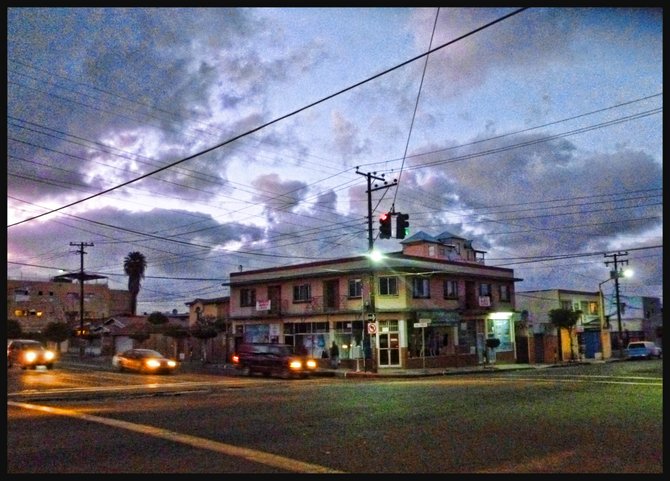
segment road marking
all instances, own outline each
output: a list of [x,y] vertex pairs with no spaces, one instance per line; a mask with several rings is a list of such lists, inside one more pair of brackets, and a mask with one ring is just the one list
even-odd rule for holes
[[56,415],[72,417],[152,436],[188,445],[200,449],[206,449],[226,455],[238,457],[254,462],[294,472],[305,473],[344,473],[344,472],[318,465],[299,461],[281,456],[255,450],[218,442],[147,425],[132,423],[83,413],[73,410],[33,404],[8,401],[7,404],[16,407],[43,412]]

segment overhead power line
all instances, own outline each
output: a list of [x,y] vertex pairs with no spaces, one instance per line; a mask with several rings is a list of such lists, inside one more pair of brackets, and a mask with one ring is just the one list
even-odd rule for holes
[[368,78],[304,106],[298,109],[267,122],[218,144],[213,146],[130,180],[92,195],[49,211],[9,225],[8,228],[28,222],[81,203],[131,184],[188,161],[213,151],[288,118],[369,82],[405,66],[444,48],[520,13],[529,7],[523,7],[456,38],[437,47]]

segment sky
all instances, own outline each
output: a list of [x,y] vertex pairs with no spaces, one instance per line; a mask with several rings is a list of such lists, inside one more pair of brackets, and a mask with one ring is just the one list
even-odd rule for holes
[[384,180],[372,194],[374,248],[383,252],[401,251],[400,239],[378,239],[378,215],[390,211],[409,214],[410,234],[448,232],[472,241],[475,249],[485,251],[486,265],[514,269],[517,291],[564,289],[612,294],[612,254],[635,274],[620,281],[620,295],[662,297],[662,155],[663,11],[659,8],[235,8],[8,8],[7,13],[7,268],[10,279],[43,280],[80,269],[80,245],[85,242],[84,271],[104,276],[111,289],[128,289],[122,261],[131,252],[142,252],[148,263],[138,300],[138,313],[187,311],[186,302],[230,295],[226,283],[233,272],[362,255],[368,251],[367,173]]

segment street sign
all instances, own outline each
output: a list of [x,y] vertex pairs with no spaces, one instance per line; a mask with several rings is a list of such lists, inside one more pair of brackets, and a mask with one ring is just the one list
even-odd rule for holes
[[428,323],[424,322],[418,322],[413,324],[414,328],[424,328],[428,327]]
[[377,328],[376,323],[372,322],[370,322],[369,324],[368,322],[367,330],[368,334],[376,334],[377,330]]

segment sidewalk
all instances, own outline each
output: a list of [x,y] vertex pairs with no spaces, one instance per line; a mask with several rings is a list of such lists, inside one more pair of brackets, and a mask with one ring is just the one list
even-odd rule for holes
[[[619,361],[618,357],[605,360],[585,359],[585,360],[552,364],[497,363],[488,365],[484,364],[473,366],[437,368],[408,369],[386,368],[378,369],[377,372],[363,371],[358,371],[350,369],[335,369],[319,368],[314,374],[315,376],[365,379],[384,378],[401,378],[452,375],[480,373],[484,374],[503,371],[518,370],[540,369],[571,366],[587,364],[595,364]],[[198,361],[186,361],[179,364],[178,372],[203,373],[233,376],[242,375],[232,364],[224,363],[208,363],[204,364]],[[82,358],[75,354],[69,353],[63,353],[58,363],[68,366],[88,367],[96,369],[113,370],[110,356],[86,356]]]

